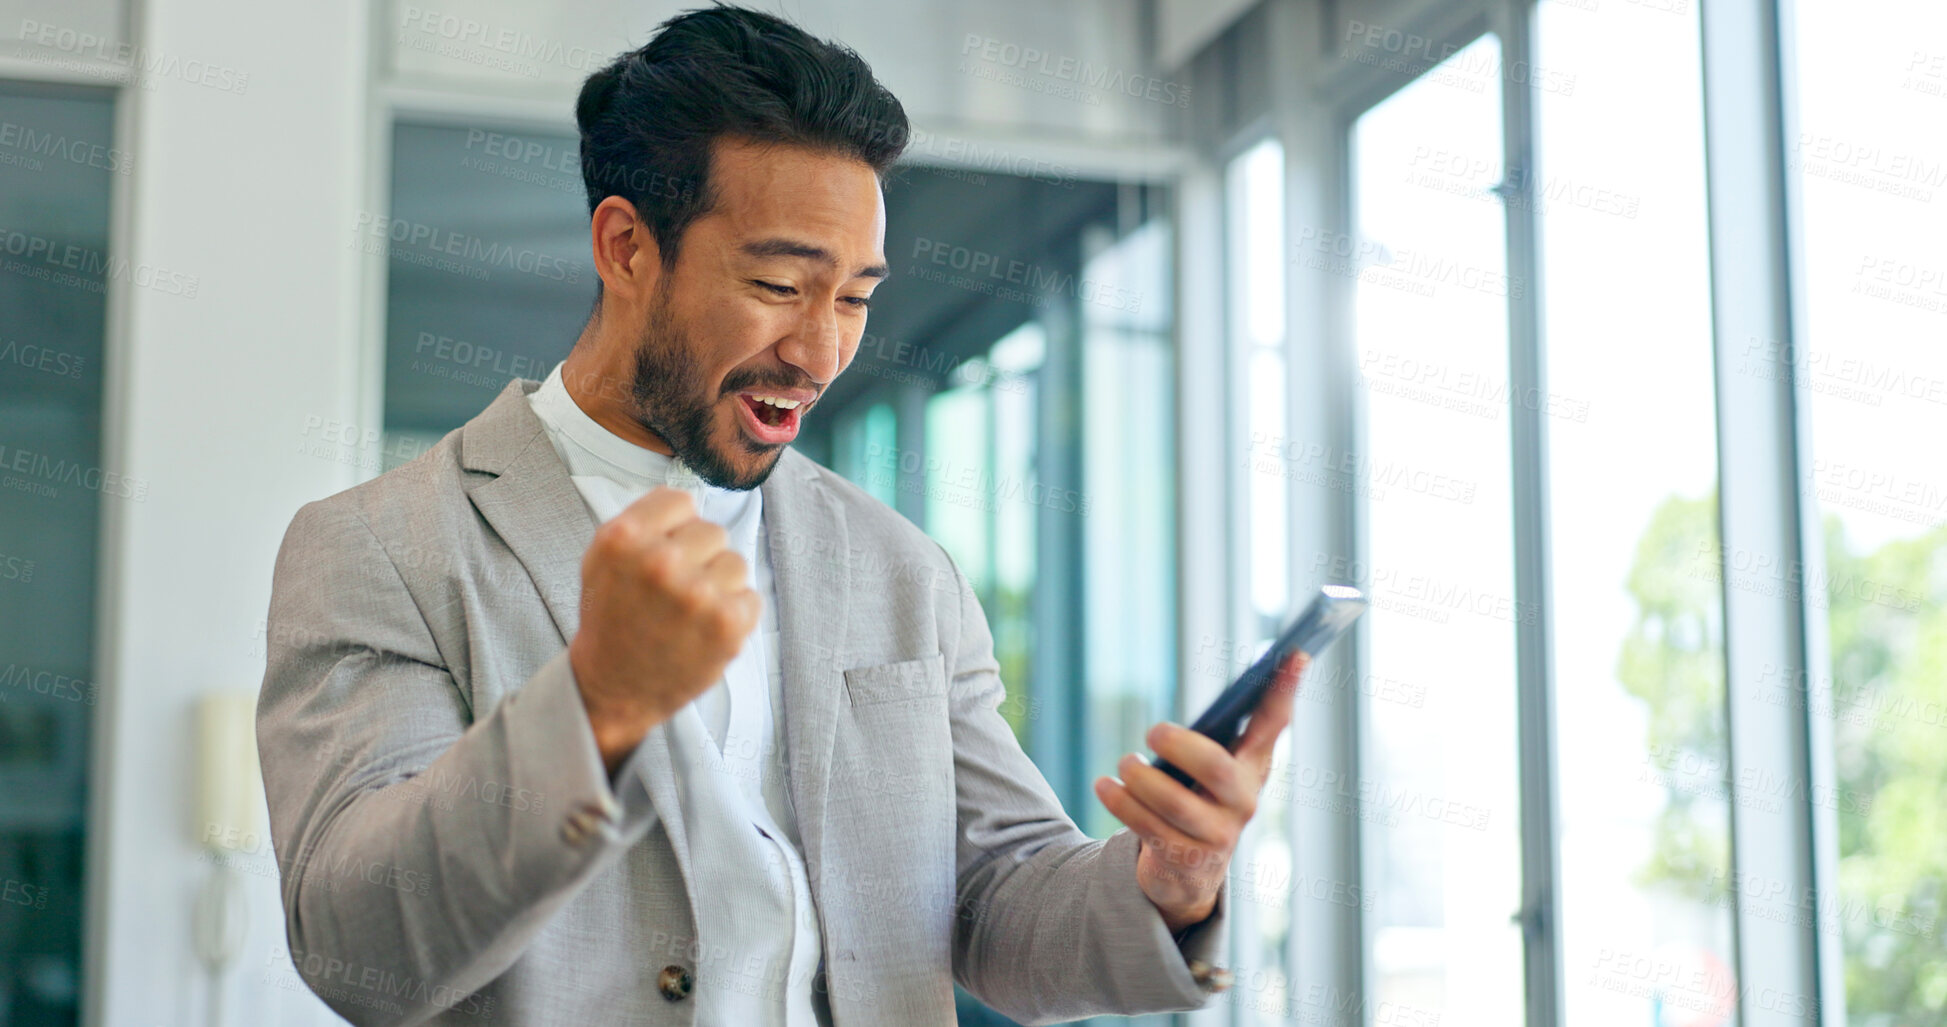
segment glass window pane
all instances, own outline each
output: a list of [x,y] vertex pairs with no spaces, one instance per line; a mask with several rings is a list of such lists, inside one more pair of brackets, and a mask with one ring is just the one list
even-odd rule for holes
[[[1319,236],[1296,250],[1302,269],[1356,276],[1356,353],[1366,404],[1363,493],[1368,511],[1366,563],[1323,556],[1314,570],[1325,580],[1354,580],[1371,590],[1369,688],[1362,688],[1369,743],[1356,793],[1365,832],[1367,888],[1377,898],[1371,917],[1373,998],[1383,1007],[1438,1012],[1443,1024],[1509,1025],[1523,1022],[1521,932],[1511,921],[1520,896],[1515,685],[1515,606],[1512,578],[1506,303],[1524,285],[1506,275],[1504,214],[1481,178],[1429,189],[1420,178],[1432,153],[1501,154],[1499,75],[1450,72],[1499,68],[1499,43],[1491,36],[1477,40],[1358,119],[1354,134],[1355,241]],[[1409,694],[1422,697],[1417,705],[1390,699]]]
[[890,403],[878,402],[860,412],[848,411],[842,416],[834,432],[836,440],[833,469],[855,483],[884,504],[894,506],[898,486],[897,467],[897,417]]
[[1801,582],[1829,631],[1830,663],[1801,681],[1778,681],[1770,696],[1831,718],[1838,787],[1823,799],[1838,818],[1839,897],[1822,929],[1843,942],[1848,1022],[1856,1027],[1939,1022],[1947,1013],[1946,853],[1939,811],[1947,783],[1947,532],[1947,471],[1939,457],[1947,411],[1947,134],[1947,8],[1921,0],[1869,0],[1858,4],[1795,4],[1800,134],[1788,153],[1801,190],[1804,322],[1795,359],[1787,362],[1775,340],[1744,340],[1749,374],[1796,376],[1811,402],[1811,478],[1805,487],[1824,539],[1825,572]]
[[[1694,4],[1680,12],[1632,4],[1592,6],[1549,0],[1538,7],[1537,64],[1576,70],[1573,93],[1537,92],[1538,173],[1527,182],[1541,230],[1548,394],[1537,397],[1549,431],[1561,902],[1567,1020],[1593,1026],[1716,1021],[1731,1014],[1734,996],[1724,678],[1717,526],[1714,371],[1705,198],[1699,23]],[[1635,968],[1652,964],[1680,969],[1646,981]],[[1617,302],[1618,295],[1655,296],[1655,302]]]
[[989,394],[983,386],[968,385],[931,395],[926,404],[926,451],[924,455],[925,530],[948,551],[979,594],[987,595],[993,581],[991,515],[997,506],[991,455]]
[[114,101],[99,92],[0,92],[0,369],[0,894],[0,1024],[77,1024],[82,967],[83,886],[89,739],[98,698],[93,668],[96,543],[103,503],[141,502],[149,486],[100,464],[106,291],[144,283],[109,255],[109,205],[115,175],[129,171],[127,156],[114,146]]
[[543,379],[571,348],[591,310],[597,282],[589,249],[587,208],[577,162],[578,141],[572,133],[511,132],[496,126],[454,127],[402,122],[395,125],[390,215],[362,212],[353,227],[354,246],[388,255],[384,436],[344,456],[370,476],[410,460],[484,408],[511,378]]
[[[1169,716],[1175,692],[1176,639],[1175,588],[1174,356],[1170,333],[1171,232],[1167,222],[1157,217],[1110,242],[1083,260],[1082,280],[1095,283],[1097,301],[1081,302],[1082,482],[1052,484],[1041,499],[1056,516],[1079,518],[1082,526],[1087,734],[1083,764],[1089,775],[1112,772],[1122,753],[1149,750],[1143,739],[1150,726]],[[1077,820],[1089,834],[1102,838],[1121,826],[1092,795]]]
[[1286,320],[1283,245],[1284,233],[1284,149],[1276,139],[1264,139],[1235,158],[1227,169],[1227,217],[1230,252],[1231,314],[1239,342],[1252,346],[1281,347],[1284,341]]
[[1256,473],[1242,475],[1249,526],[1248,592],[1260,625],[1250,642],[1268,641],[1289,605],[1288,544],[1290,528],[1287,522],[1289,480],[1280,459],[1286,430],[1285,395],[1285,244],[1283,189],[1284,164],[1281,144],[1267,138],[1234,159],[1227,172],[1227,212],[1231,293],[1229,300],[1234,350],[1244,362],[1247,430],[1245,466]]
[[1245,358],[1249,439],[1247,452],[1246,499],[1248,506],[1248,590],[1253,629],[1251,641],[1268,643],[1284,619],[1290,606],[1289,543],[1290,538],[1289,503],[1290,474],[1299,472],[1290,459],[1292,450],[1287,442],[1286,359],[1282,347],[1254,346]]
[[[1037,685],[1033,675],[1035,632],[1034,596],[1037,579],[1037,507],[1029,502],[1002,502],[995,511],[995,580],[991,599],[982,601],[995,643],[995,656],[1010,699],[1001,708],[1029,755],[1034,755],[1029,722],[1039,707]],[[1035,425],[1038,399],[1034,372],[1045,349],[1045,334],[1040,324],[1030,321],[995,344],[985,373],[993,403],[994,473],[999,482],[1034,483],[1038,438]]]

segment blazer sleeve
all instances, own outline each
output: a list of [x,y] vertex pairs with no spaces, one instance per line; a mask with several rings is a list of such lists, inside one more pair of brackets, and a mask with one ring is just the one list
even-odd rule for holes
[[1125,827],[1106,840],[1091,839],[1076,827],[997,709],[1005,695],[987,621],[969,583],[956,565],[957,615],[941,622],[948,666],[958,823],[957,900],[953,950],[956,981],[1001,1013],[1025,1024],[1055,1023],[1100,1014],[1129,1015],[1200,1008],[1209,996],[1190,969],[1191,960],[1213,966],[1221,957],[1231,890],[1226,878],[1213,916],[1190,930],[1179,944],[1134,877],[1139,839]]
[[278,555],[267,627],[268,661],[257,713],[257,733],[293,962],[307,984],[341,1015],[355,1024],[413,1024],[450,1008],[505,971],[557,910],[651,828],[654,808],[633,765],[622,769],[612,790],[563,648],[495,709],[478,716],[442,662],[426,620],[383,546],[356,509],[312,502],[295,517]]

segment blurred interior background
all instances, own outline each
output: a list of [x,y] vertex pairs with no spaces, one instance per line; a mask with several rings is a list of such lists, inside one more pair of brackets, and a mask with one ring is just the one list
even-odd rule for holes
[[[1115,828],[1088,788],[1156,719],[1194,714],[1320,582],[1361,583],[1377,603],[1354,639],[1315,667],[1232,879],[1234,988],[1201,1012],[1157,1023],[1691,1027],[1812,1022],[1887,1027],[1947,1019],[1947,942],[1941,933],[1947,773],[1947,250],[1947,13],[1924,0],[992,0],[764,0],[760,5],[860,50],[913,116],[914,145],[887,188],[886,282],[857,355],[797,444],[938,537],[975,583],[994,630],[1011,724],[1085,831]],[[576,337],[594,293],[570,104],[581,79],[687,4],[438,0],[268,6],[231,0],[0,0],[0,1025],[336,1023],[290,968],[244,705],[262,677],[271,558],[295,509],[407,461],[481,409],[511,377],[543,378]],[[1005,1023],[963,995],[963,1023]]]

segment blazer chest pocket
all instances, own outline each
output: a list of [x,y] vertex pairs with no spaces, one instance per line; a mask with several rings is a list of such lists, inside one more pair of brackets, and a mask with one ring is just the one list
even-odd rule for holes
[[844,675],[849,701],[854,708],[943,696],[946,692],[943,656],[937,653],[930,656],[845,670]]
[[[850,712],[842,717],[830,780],[862,803],[833,803],[857,811],[876,810],[880,813],[844,827],[828,824],[828,831],[849,832],[857,838],[876,837],[894,829],[900,838],[883,851],[900,850],[910,856],[922,839],[926,839],[926,866],[952,865],[953,791],[953,744],[943,655],[926,657],[844,670]],[[882,815],[889,805],[900,810],[898,817],[887,821]]]

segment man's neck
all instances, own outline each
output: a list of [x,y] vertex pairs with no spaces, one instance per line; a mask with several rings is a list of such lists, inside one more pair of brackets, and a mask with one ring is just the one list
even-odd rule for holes
[[631,412],[633,393],[633,373],[626,359],[627,349],[616,340],[605,340],[591,323],[583,332],[563,364],[562,379],[570,399],[597,424],[623,440],[666,456],[673,456],[673,450],[662,438],[642,424]]

